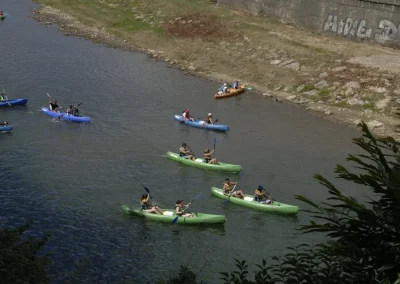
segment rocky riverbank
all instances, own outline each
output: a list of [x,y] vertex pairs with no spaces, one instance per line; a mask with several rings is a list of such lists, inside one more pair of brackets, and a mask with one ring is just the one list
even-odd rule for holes
[[[42,5],[40,9],[33,11],[34,18],[45,25],[57,24],[60,31],[66,35],[82,37],[111,47],[125,50],[146,52],[148,56],[180,69],[188,74],[202,76],[212,80],[231,81],[238,79],[250,85],[267,99],[273,99],[278,102],[286,101],[295,104],[306,111],[311,111],[320,117],[355,126],[360,120],[366,121],[374,133],[381,135],[390,135],[399,140],[400,122],[397,113],[400,106],[400,52],[389,48],[346,41],[313,34],[238,11],[230,11],[216,6],[208,1],[202,6],[185,6],[177,10],[157,0],[151,2],[137,1],[123,1],[125,5],[109,3],[105,0],[90,7],[80,6],[71,7],[64,5],[63,0],[47,1],[40,1],[54,6]],[[95,13],[89,13],[88,11],[107,10],[111,18],[106,22]],[[74,8],[74,17],[69,14]]]

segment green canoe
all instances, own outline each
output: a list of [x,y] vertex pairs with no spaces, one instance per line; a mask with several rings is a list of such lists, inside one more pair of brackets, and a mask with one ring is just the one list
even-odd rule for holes
[[0,20],[1,20],[5,19],[5,15],[1,15],[3,16],[0,16]]
[[242,169],[243,168],[239,165],[230,164],[219,162],[217,163],[219,164],[211,164],[203,162],[203,159],[199,158],[193,161],[192,160],[180,157],[179,154],[171,152],[167,152],[167,154],[168,158],[177,162],[187,165],[200,168],[207,170],[210,170],[226,172],[239,173]]
[[[202,213],[190,212],[196,217],[179,217],[177,223],[180,224],[194,225],[201,224],[221,224],[225,223],[226,219],[225,215],[218,215],[206,214]],[[155,221],[172,223],[172,220],[178,217],[173,209],[167,209],[163,210],[163,215],[151,213],[144,212],[139,209],[133,209],[126,205],[122,205],[123,212],[127,214],[134,215],[146,218]]]
[[[241,205],[255,209],[264,211],[280,213],[287,214],[297,214],[300,209],[296,206],[290,205],[275,201],[274,201],[273,205],[264,204],[256,202],[253,195],[245,195],[245,199],[241,199],[236,197],[230,197],[229,202],[235,203]],[[213,195],[225,199],[229,196],[224,195],[222,189],[214,187],[212,187],[211,191]]]

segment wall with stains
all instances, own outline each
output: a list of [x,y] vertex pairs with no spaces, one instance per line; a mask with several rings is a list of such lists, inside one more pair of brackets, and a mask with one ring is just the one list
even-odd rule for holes
[[232,8],[243,9],[255,14],[268,16],[279,20],[284,23],[292,24],[297,26],[324,33],[349,38],[349,39],[374,41],[383,44],[393,43],[399,45],[400,43],[400,0],[218,0],[218,4],[228,6]]

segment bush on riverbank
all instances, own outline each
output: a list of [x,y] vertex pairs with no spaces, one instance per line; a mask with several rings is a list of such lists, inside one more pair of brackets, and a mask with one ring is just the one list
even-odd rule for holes
[[[304,233],[322,232],[326,234],[328,238],[327,242],[311,246],[304,244],[294,248],[290,248],[291,252],[280,258],[274,257],[271,265],[264,260],[256,269],[254,280],[249,280],[249,269],[245,261],[236,260],[236,270],[222,273],[222,283],[229,284],[235,284],[318,283],[324,284],[343,283],[355,284],[374,283],[387,284],[391,283],[400,284],[400,160],[399,149],[400,143],[391,138],[385,138],[377,139],[371,134],[366,124],[361,123],[363,134],[360,138],[353,139],[354,143],[365,150],[366,154],[358,155],[349,155],[347,160],[354,163],[356,168],[362,171],[354,173],[339,165],[335,169],[338,178],[361,185],[365,185],[365,190],[372,190],[374,198],[370,199],[367,203],[362,203],[350,196],[343,195],[335,186],[321,175],[315,175],[315,179],[327,189],[330,195],[327,202],[318,204],[303,196],[296,196],[297,199],[310,205],[314,210],[304,210],[312,214],[315,219],[309,225],[305,225],[300,228]],[[178,276],[184,273],[194,273],[187,269],[182,270]],[[196,282],[169,282],[166,283],[186,283],[191,284]]]
[[38,256],[38,253],[48,240],[48,235],[41,238],[35,238],[31,236],[27,238],[22,236],[30,229],[30,223],[13,228],[7,229],[0,229],[0,282],[9,284],[16,283],[49,283],[50,281],[47,272],[47,266],[49,263],[48,255],[42,256]]

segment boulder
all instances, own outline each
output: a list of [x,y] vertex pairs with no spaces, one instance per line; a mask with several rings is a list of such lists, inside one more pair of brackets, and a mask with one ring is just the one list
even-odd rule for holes
[[366,123],[367,125],[370,129],[379,128],[384,126],[383,123],[380,122],[376,120],[371,121]]
[[356,89],[360,89],[360,87],[361,87],[359,82],[353,81],[349,82],[347,82],[344,86],[344,87],[349,88]]

